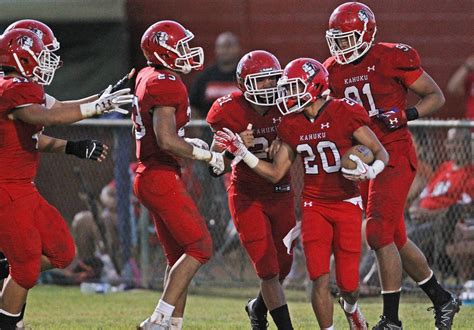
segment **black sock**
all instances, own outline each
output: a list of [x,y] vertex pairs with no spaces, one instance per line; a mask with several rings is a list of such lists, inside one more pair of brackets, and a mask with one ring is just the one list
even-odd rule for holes
[[279,307],[271,311],[270,312],[271,315],[278,329],[279,330],[291,330],[293,329],[291,321],[287,304],[284,305]]
[[400,322],[398,314],[400,297],[401,292],[397,292],[389,293],[384,293],[382,294],[383,300],[383,315],[389,320],[393,322],[398,325],[400,325]]
[[18,321],[21,321],[24,317],[25,310],[26,308],[26,303],[25,303],[22,308],[20,315],[18,318]]
[[259,292],[259,294],[256,299],[254,303],[253,308],[254,312],[259,316],[266,316],[268,310],[266,306],[261,292]]
[[3,330],[14,330],[16,329],[16,325],[19,320],[19,316],[9,316],[2,313],[0,313],[0,329]]
[[431,277],[425,284],[419,285],[422,290],[426,293],[433,303],[435,307],[441,306],[450,300],[451,294],[442,287],[438,282],[434,274],[433,273]]

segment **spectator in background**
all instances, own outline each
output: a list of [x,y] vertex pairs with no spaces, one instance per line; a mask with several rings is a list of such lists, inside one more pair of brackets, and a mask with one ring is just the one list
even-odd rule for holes
[[474,54],[471,54],[455,72],[451,77],[448,83],[447,87],[447,91],[451,94],[457,96],[466,96],[466,108],[464,116],[467,119],[474,120]]
[[240,58],[241,49],[238,37],[231,32],[222,32],[217,38],[215,42],[215,55],[216,63],[207,67],[196,79],[190,89],[190,104],[196,110],[192,113],[198,118],[206,118],[207,113],[215,100],[220,97],[231,93],[238,90],[234,80],[237,64]]
[[448,132],[445,143],[447,154],[449,159],[441,164],[417,199],[409,209],[409,220],[408,235],[426,254],[427,258],[443,272],[447,271],[450,261],[446,253],[446,247],[452,240],[456,224],[462,217],[466,208],[472,205],[472,200],[474,196],[474,168],[472,161],[470,146],[470,131],[466,128],[451,128]]

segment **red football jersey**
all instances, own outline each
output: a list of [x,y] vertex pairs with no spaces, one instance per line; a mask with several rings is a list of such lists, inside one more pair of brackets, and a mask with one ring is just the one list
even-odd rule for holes
[[[236,133],[240,133],[246,129],[249,123],[251,123],[255,139],[255,146],[248,149],[257,157],[264,160],[271,161],[268,157],[266,150],[277,136],[276,126],[280,123],[282,116],[276,106],[269,108],[267,112],[263,115],[258,114],[245,99],[241,91],[238,91],[231,94],[221,97],[214,102],[208,114],[206,119],[214,131],[221,130],[225,127]],[[232,184],[236,185],[239,191],[244,192],[248,195],[260,198],[287,198],[289,194],[274,194],[274,192],[284,192],[290,190],[290,175],[288,174],[278,183],[274,185],[258,175],[242,161],[233,168],[231,179]]]
[[190,120],[191,109],[189,105],[188,94],[187,90],[179,75],[167,70],[162,70],[151,67],[146,67],[141,70],[137,76],[136,82],[135,95],[137,96],[132,115],[132,119],[134,123],[136,142],[136,156],[139,162],[137,172],[141,173],[146,167],[159,166],[171,167],[175,169],[180,169],[179,158],[166,151],[159,148],[153,128],[153,113],[151,110],[156,106],[168,106],[176,108],[176,127],[178,135],[184,137],[184,127]]
[[468,165],[460,168],[455,165],[453,161],[447,161],[440,165],[440,166],[426,187],[422,192],[420,196],[420,207],[428,209],[439,209],[448,207],[460,203],[462,204],[471,203],[474,198],[474,165]]
[[35,83],[30,82],[24,78],[12,77],[6,77],[0,77],[0,183],[32,182],[36,175],[39,158],[39,153],[37,149],[37,133],[42,132],[42,126],[28,124],[19,120],[12,120],[7,117],[15,108],[31,104],[44,104],[44,90],[42,86]]
[[369,124],[370,120],[365,109],[352,100],[344,99],[331,99],[321,108],[317,117],[312,121],[303,113],[295,113],[285,116],[278,128],[278,136],[296,152],[301,155],[304,174],[303,198],[322,200],[335,200],[340,201],[360,195],[357,184],[343,177],[341,170],[341,157],[354,144],[353,133],[360,127]]
[[393,131],[389,130],[382,122],[374,117],[382,110],[389,110],[393,108],[406,109],[407,88],[423,74],[418,53],[412,48],[404,44],[376,43],[361,60],[345,65],[338,64],[333,57],[328,58],[324,64],[329,73],[329,81],[331,92],[335,98],[349,98],[357,101],[364,106],[372,120],[370,127],[375,133],[384,146],[393,151],[394,146],[388,147],[386,145],[398,140],[401,144],[397,145],[396,149],[405,150],[413,145],[407,126]]

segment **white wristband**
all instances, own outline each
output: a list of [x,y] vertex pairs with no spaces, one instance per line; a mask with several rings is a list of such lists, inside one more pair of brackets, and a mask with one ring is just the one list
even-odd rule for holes
[[259,159],[254,155],[251,152],[247,151],[247,152],[243,158],[242,159],[250,168],[254,168],[258,165]]
[[80,105],[80,110],[83,117],[84,118],[88,118],[93,116],[96,115],[96,104],[95,102],[91,102],[89,103],[85,103]]
[[193,159],[206,161],[210,161],[210,160],[212,157],[212,155],[210,151],[193,146],[193,150],[192,153]]
[[385,164],[380,160],[375,160],[375,161],[371,167],[372,167],[375,173],[375,175],[377,175],[383,171],[385,166]]

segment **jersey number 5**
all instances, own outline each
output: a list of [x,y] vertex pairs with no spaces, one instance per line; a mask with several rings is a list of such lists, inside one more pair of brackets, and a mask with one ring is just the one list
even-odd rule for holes
[[[320,141],[316,146],[316,150],[320,157],[323,169],[327,173],[331,173],[338,172],[341,167],[341,158],[338,150],[336,146],[333,142],[327,141]],[[316,156],[313,150],[309,144],[301,144],[297,146],[296,151],[301,154],[305,153],[308,155],[303,158],[305,169],[305,174],[319,174],[319,169],[317,164],[311,164],[316,161]],[[328,159],[326,152],[331,152],[333,156],[334,160],[334,164],[330,165]]]

